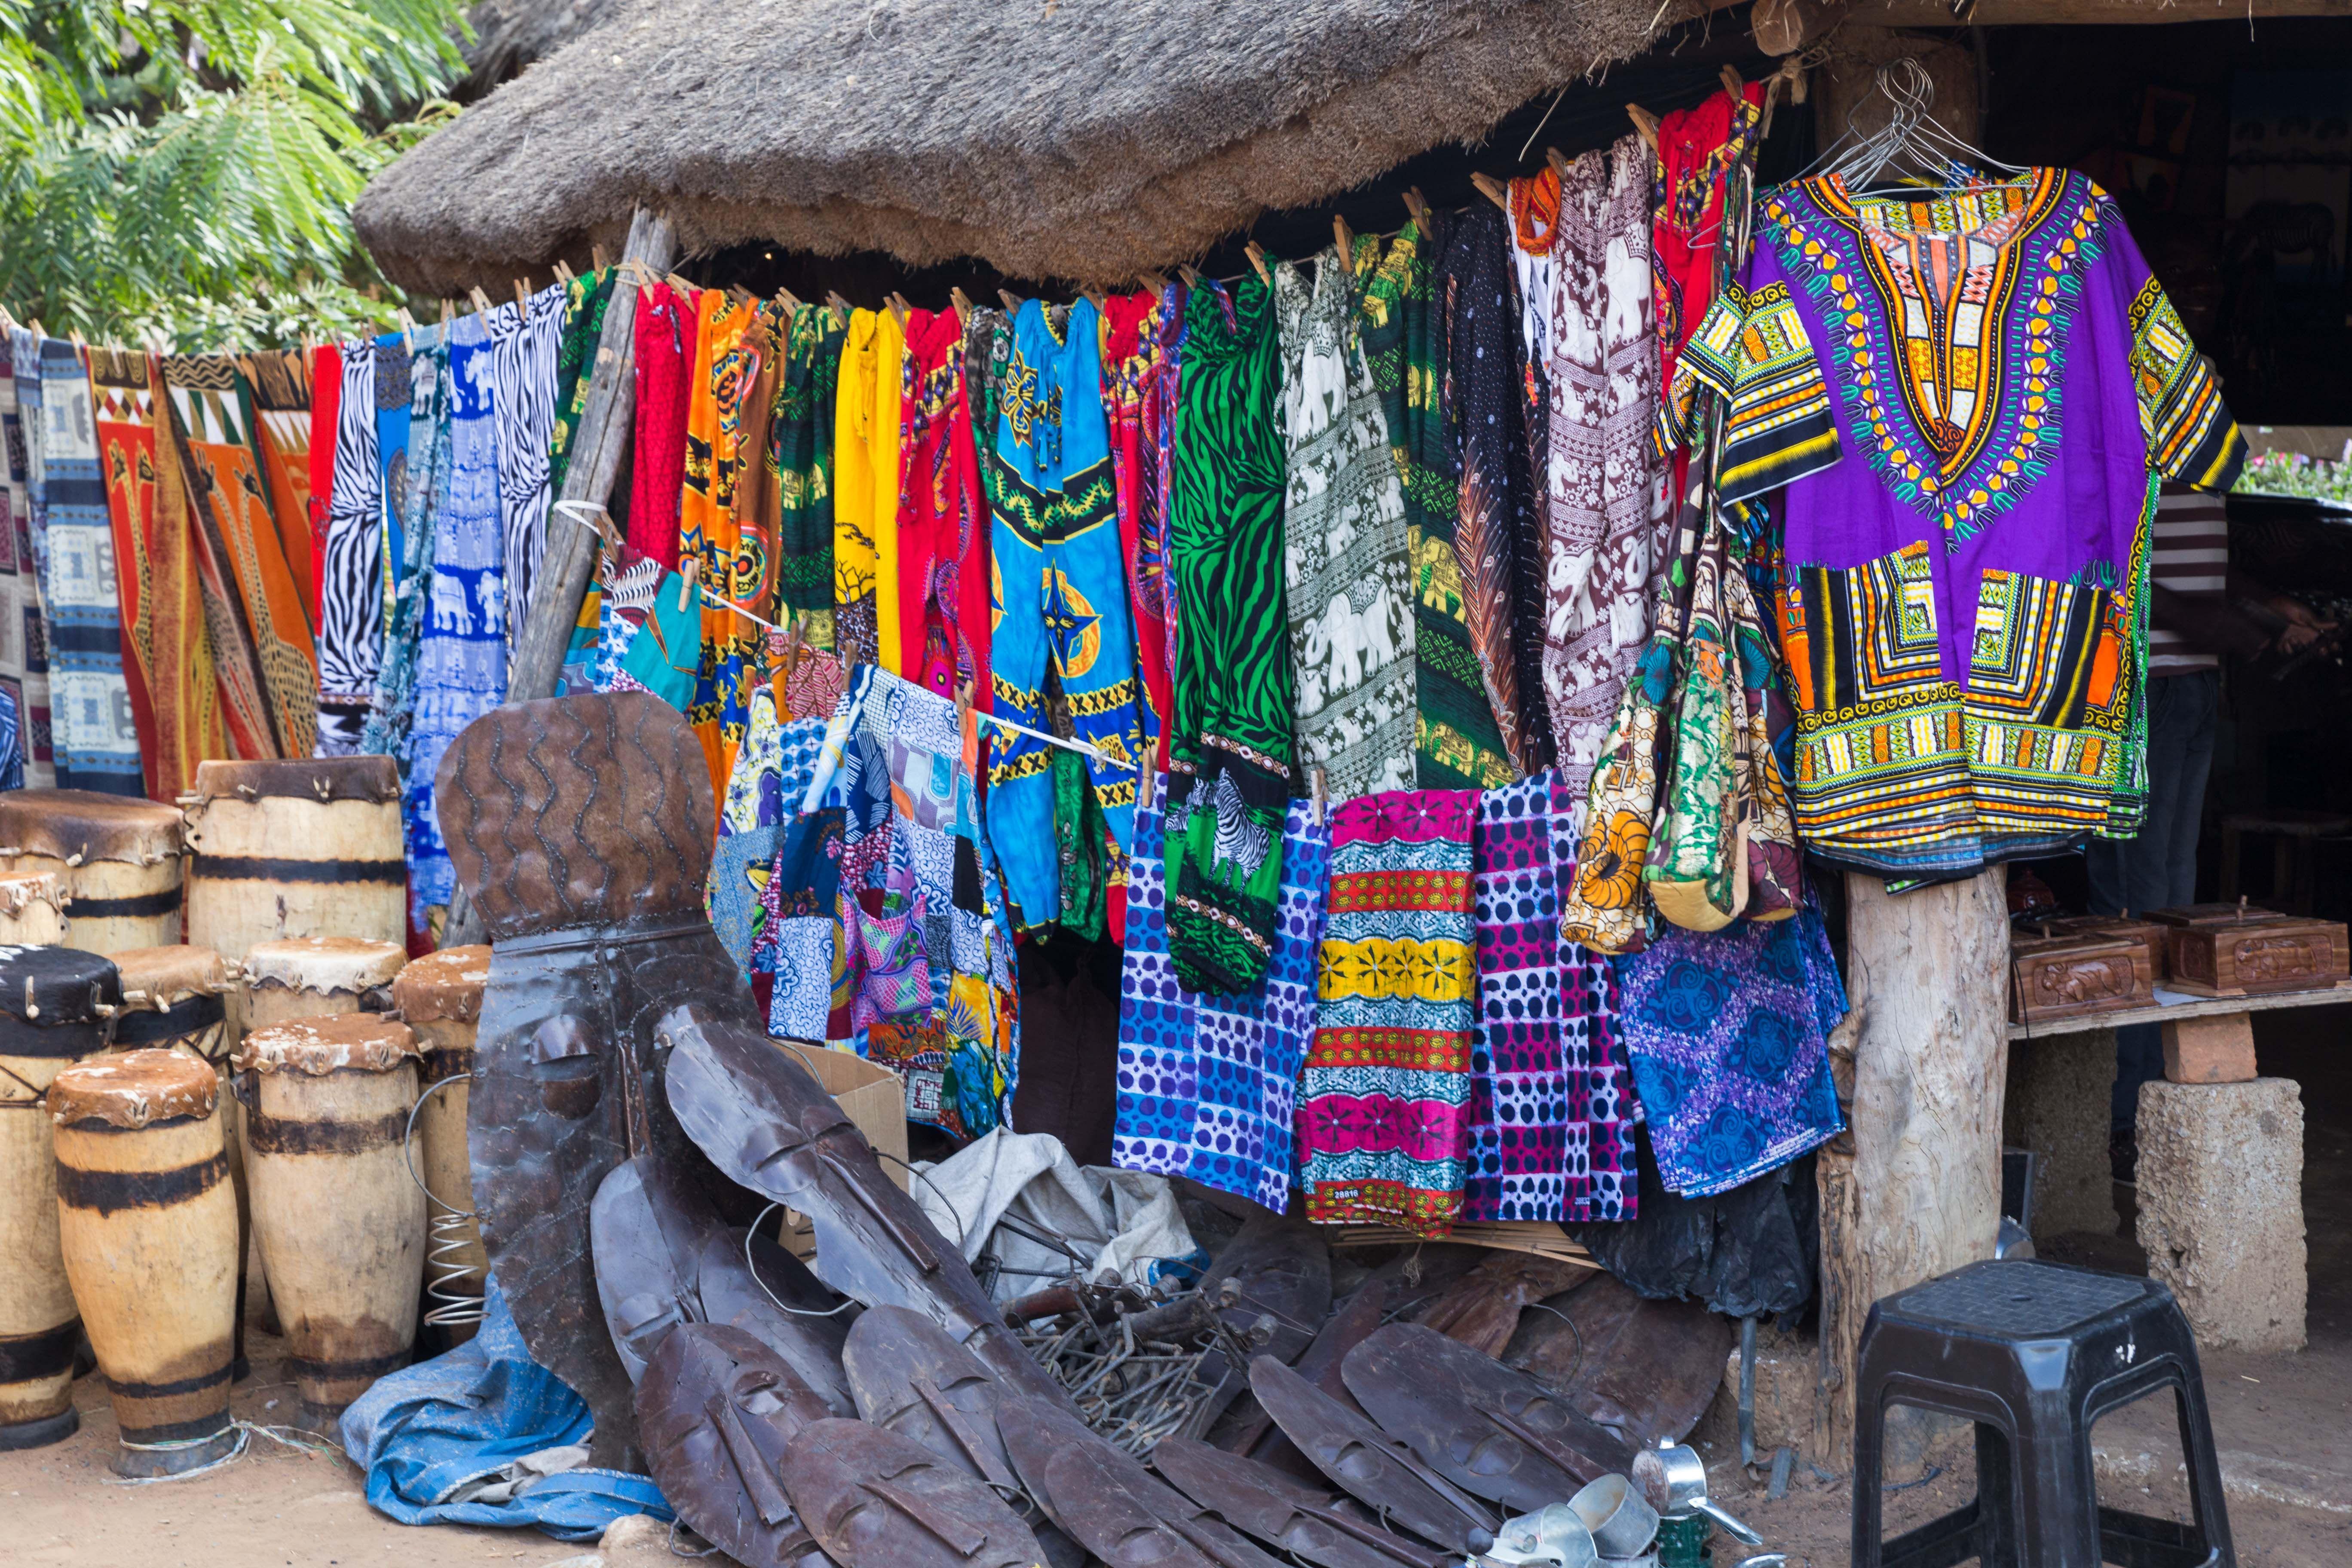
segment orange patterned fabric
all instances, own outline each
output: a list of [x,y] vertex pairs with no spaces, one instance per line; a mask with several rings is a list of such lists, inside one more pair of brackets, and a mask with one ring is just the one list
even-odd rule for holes
[[306,621],[315,630],[319,616],[310,519],[312,474],[310,452],[311,380],[305,356],[299,351],[268,351],[245,357],[240,363],[253,396],[259,462],[267,481],[282,554],[302,603]]
[[194,495],[215,557],[214,567],[233,584],[257,681],[272,755],[306,758],[316,748],[318,671],[311,625],[289,565],[257,458],[253,433],[256,423],[250,389],[231,360],[222,356],[174,356],[164,361],[164,375]]
[[228,753],[209,638],[194,579],[185,495],[154,360],[137,351],[92,349],[89,358],[101,475],[106,488],[121,614],[124,669],[148,795],[167,804],[193,785],[196,763]]
[[[709,289],[699,296],[698,342],[689,376],[685,476],[680,504],[678,557],[682,573],[700,569],[702,585],[716,595],[735,596],[740,583],[746,589],[738,601],[760,615],[772,613],[753,605],[762,574],[759,565],[738,558],[742,541],[734,509],[746,449],[744,424],[750,395],[761,380],[769,337],[757,301],[732,304],[723,290]],[[748,621],[706,603],[702,611],[702,654],[688,716],[711,770],[715,795],[722,796],[748,722],[740,676],[759,629]],[[759,433],[765,437],[764,410]]]

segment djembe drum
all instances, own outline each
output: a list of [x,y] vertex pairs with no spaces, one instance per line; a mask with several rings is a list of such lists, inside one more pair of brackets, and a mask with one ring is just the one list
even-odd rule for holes
[[236,1289],[236,1220],[226,1151],[226,1125],[217,1076],[210,1066],[185,1051],[142,1049],[95,1058],[61,1071],[48,1094],[55,1126],[57,1206],[66,1270],[110,1394],[121,1435],[114,1470],[133,1478],[184,1474],[229,1456],[238,1441],[229,1415]]
[[333,1437],[341,1411],[379,1377],[406,1363],[416,1329],[425,1230],[425,1196],[407,1169],[405,1138],[417,1091],[418,1050],[413,1030],[394,1019],[369,1014],[346,1014],[278,1023],[249,1033],[236,1050],[253,1222],[299,1395],[299,1425]]
[[428,1325],[446,1331],[452,1342],[463,1342],[479,1320],[488,1265],[472,1199],[467,1130],[470,1078],[481,1002],[488,973],[491,949],[484,945],[445,949],[407,964],[391,984],[395,1014],[415,1032],[422,1054],[425,1103],[417,1112],[414,1162],[429,1194],[430,1229],[425,1283]]
[[257,943],[284,937],[340,936],[403,943],[405,938],[405,872],[397,769],[389,757],[372,756],[259,762],[201,762],[185,833],[191,852],[187,940],[215,949],[227,962],[241,963]]
[[182,816],[174,807],[142,799],[68,789],[0,792],[0,877],[55,873],[67,900],[66,945],[108,954],[125,949],[174,943],[182,939],[181,905],[186,847]]
[[101,956],[68,947],[0,948],[0,1451],[37,1447],[68,1437],[79,1426],[70,1391],[79,1326],[60,1250],[55,1161],[48,1097],[60,1070],[104,1048],[107,1018],[120,996],[114,964]]
[[334,935],[263,941],[247,951],[243,963],[245,1029],[251,1031],[293,1019],[359,1012],[383,1012],[392,1005],[391,984],[407,962],[405,947],[399,943]]
[[0,878],[0,945],[63,945],[66,933],[65,896],[56,873],[38,873]]
[[129,950],[112,955],[121,977],[123,1006],[114,1018],[111,1045],[117,1049],[177,1048],[208,1062],[222,1079],[226,1152],[238,1219],[236,1342],[237,1377],[244,1377],[245,1262],[250,1235],[248,1200],[236,1106],[228,1091],[229,1047],[226,1005],[237,988],[225,962],[212,950],[188,944]]

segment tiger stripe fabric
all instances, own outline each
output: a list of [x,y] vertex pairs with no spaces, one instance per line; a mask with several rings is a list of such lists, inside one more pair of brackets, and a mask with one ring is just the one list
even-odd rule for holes
[[1280,421],[1281,364],[1275,298],[1269,285],[1253,275],[1232,290],[1203,281],[1188,300],[1181,414],[1174,449],[1173,543],[1182,636],[1179,647],[1166,860],[1168,939],[1178,980],[1191,990],[1224,994],[1247,990],[1263,979],[1272,952],[1280,876],[1281,839],[1294,763],[1294,679],[1285,595],[1284,502],[1287,477]]

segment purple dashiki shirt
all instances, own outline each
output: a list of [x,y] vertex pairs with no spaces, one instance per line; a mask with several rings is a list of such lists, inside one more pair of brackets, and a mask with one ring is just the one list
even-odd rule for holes
[[1798,717],[1793,791],[1798,828],[1823,860],[1904,881],[1961,878],[1996,862],[2137,832],[2144,807],[2147,521],[2160,478],[2226,490],[2245,447],[2211,377],[2106,195],[2083,174],[2039,168],[2016,178],[1890,198],[1854,198],[1834,174],[1795,183],[1759,197],[1755,250],[1741,279],[1717,301],[1677,369],[1729,398],[1720,493],[1731,504],[1787,486],[1776,510],[1787,561],[1777,607]]

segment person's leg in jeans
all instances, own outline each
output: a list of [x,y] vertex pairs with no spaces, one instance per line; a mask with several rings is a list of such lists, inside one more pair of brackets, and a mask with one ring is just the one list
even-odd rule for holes
[[2165,679],[2164,684],[2170,689],[2171,710],[2168,723],[2178,753],[2167,765],[2177,769],[2176,800],[2163,857],[2167,881],[2162,902],[2150,908],[2177,907],[2196,901],[2198,858],[2205,793],[2217,740],[2221,672],[2200,671]]
[[[2093,914],[2137,914],[2193,900],[2195,853],[2206,771],[2210,760],[2218,674],[2198,672],[2148,680],[2148,800],[2140,833],[2131,840],[2093,840],[2086,849]],[[2117,1071],[2111,1100],[2111,1125],[2120,1131],[2135,1126],[2139,1085],[2162,1075],[2161,1026],[2147,1023],[2116,1029]],[[2184,834],[2187,846],[2186,887],[2178,896],[2175,862]],[[2190,752],[2201,733],[2203,747],[2189,778]]]

